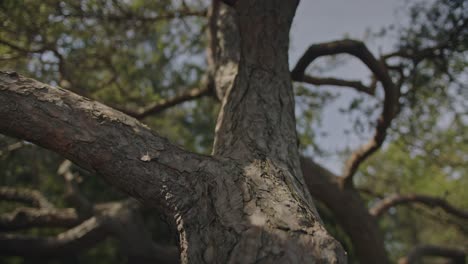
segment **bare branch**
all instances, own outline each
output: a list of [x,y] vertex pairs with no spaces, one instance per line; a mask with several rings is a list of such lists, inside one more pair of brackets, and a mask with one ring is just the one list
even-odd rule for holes
[[169,245],[159,245],[152,242],[151,234],[146,228],[139,212],[140,207],[134,200],[99,204],[95,206],[95,215],[84,222],[78,216],[74,209],[41,210],[33,209],[22,209],[22,215],[12,214],[18,218],[16,223],[4,223],[0,216],[0,229],[11,230],[29,227],[69,227],[75,224],[78,225],[56,236],[48,237],[38,237],[10,234],[0,234],[0,255],[56,257],[89,249],[99,242],[108,237],[112,236],[118,239],[129,258],[129,262],[136,261],[140,263],[177,263],[179,253],[176,247]]
[[54,207],[39,191],[22,188],[15,188],[0,186],[0,200],[14,201],[28,204],[35,207],[42,208],[49,208],[49,209]]
[[353,88],[360,92],[363,92],[369,95],[374,95],[375,93],[376,86],[376,82],[373,82],[370,86],[364,85],[361,81],[353,80],[346,80],[328,77],[325,78],[315,77],[308,75],[304,75],[302,79],[302,82],[315,85],[330,85],[335,86],[348,87]]
[[318,44],[310,46],[304,54],[299,60],[292,72],[292,79],[301,81],[304,80],[305,70],[316,58],[323,56],[345,53],[355,56],[363,62],[372,72],[376,79],[382,84],[385,95],[383,110],[377,122],[376,129],[373,136],[369,141],[354,152],[348,160],[345,167],[343,175],[343,182],[345,186],[352,186],[352,180],[353,176],[362,162],[373,153],[379,149],[386,137],[386,132],[397,112],[399,93],[399,88],[395,86],[390,76],[386,67],[381,61],[377,60],[367,48],[364,43],[356,40],[345,39],[331,42]]
[[199,178],[195,181],[192,177],[207,175],[203,169],[207,162],[216,162],[211,158],[191,153],[174,145],[134,119],[99,103],[90,100],[63,89],[53,87],[21,76],[15,73],[0,72],[0,132],[8,135],[30,141],[38,145],[55,151],[91,172],[95,172],[112,184],[130,195],[155,206],[162,206],[163,211],[173,216],[174,211],[190,208],[194,202],[194,185],[205,183]]
[[397,57],[401,58],[408,59],[418,62],[430,58],[434,58],[440,56],[443,52],[443,50],[449,49],[456,50],[457,45],[463,42],[462,38],[458,38],[463,34],[460,34],[461,31],[466,29],[466,27],[468,24],[468,19],[463,19],[463,22],[454,27],[446,33],[446,40],[442,42],[432,46],[416,50],[409,48],[403,48],[397,51],[386,54],[382,56],[382,60],[386,60]]
[[148,116],[162,112],[167,109],[176,105],[189,101],[197,99],[201,97],[206,96],[211,94],[213,90],[212,84],[207,84],[200,88],[195,88],[191,89],[171,98],[162,100],[158,102],[145,107],[143,107],[137,110],[115,107],[119,110],[125,113],[130,116],[134,117],[138,119],[142,119]]
[[91,202],[84,196],[83,196],[79,190],[77,181],[77,177],[71,172],[70,168],[72,164],[69,160],[66,160],[60,164],[58,171],[58,174],[64,178],[66,187],[65,186],[66,191],[65,195],[68,201],[73,204],[74,207],[77,208],[78,212],[81,216],[86,216],[88,217],[92,215],[93,211],[93,206]]
[[448,213],[463,219],[468,219],[468,211],[464,211],[456,208],[449,203],[445,200],[441,198],[434,197],[426,195],[414,194],[409,194],[405,195],[395,194],[384,199],[370,209],[370,214],[376,217],[379,217],[392,207],[398,205],[416,203],[422,204],[431,207],[438,207]]
[[465,264],[466,258],[466,253],[464,250],[444,247],[440,246],[428,245],[420,245],[413,248],[407,256],[400,259],[398,264],[415,264],[421,258],[427,256],[445,257],[446,258],[451,259],[453,264]]
[[230,6],[234,6],[236,4],[237,0],[221,0],[222,2]]
[[435,46],[422,49],[418,51],[417,51],[406,49],[399,50],[391,53],[386,54],[382,56],[382,59],[386,60],[397,57],[414,60],[415,61],[419,61],[426,58],[436,57],[437,55],[436,53],[442,49],[448,47],[447,43],[443,43],[445,44],[440,44]]
[[191,17],[207,17],[207,10],[196,10],[183,9],[170,12],[165,12],[164,14],[160,14],[156,16],[141,15],[130,12],[127,10],[122,10],[123,14],[105,14],[86,12],[80,12],[62,15],[65,17],[77,18],[88,19],[104,19],[108,21],[119,22],[133,21],[137,21],[145,23],[151,23],[168,20],[180,18]]
[[0,150],[0,156],[4,155],[5,154],[16,150],[21,148],[25,145],[23,141],[18,141],[18,142],[11,144],[7,146]]
[[0,234],[0,255],[6,255],[29,256],[53,256],[70,254],[78,251],[84,248],[88,248],[102,240],[108,233],[105,227],[104,222],[108,220],[105,218],[100,218],[94,217],[85,221],[81,224],[54,237],[33,237],[25,235],[9,234]]
[[44,52],[48,50],[48,47],[43,47],[34,49],[30,49],[25,47],[22,47],[12,42],[2,39],[0,39],[0,45],[3,45],[15,50],[24,54],[29,53],[39,53]]
[[19,208],[11,213],[0,215],[0,231],[11,231],[28,228],[35,227],[72,227],[77,225],[83,220],[78,215],[75,210],[70,208],[66,209],[47,209],[25,208]]

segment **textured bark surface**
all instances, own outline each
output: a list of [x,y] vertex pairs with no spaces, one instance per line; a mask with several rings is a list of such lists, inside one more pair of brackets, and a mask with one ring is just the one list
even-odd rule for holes
[[[170,219],[179,233],[181,258],[182,263],[346,263],[345,253],[337,241],[326,232],[317,213],[301,172],[294,115],[294,100],[288,62],[289,31],[298,1],[268,0],[244,0],[232,2],[234,10],[218,6],[219,17],[227,17],[227,24],[214,19],[215,35],[220,44],[213,49],[214,80],[218,97],[222,99],[222,108],[218,120],[212,157],[193,154],[173,145],[134,119],[115,110],[62,89],[49,86],[13,73],[0,72],[0,132],[30,141],[55,151],[81,166],[100,175],[111,184],[148,205],[158,208]],[[218,33],[215,28],[239,30],[230,50],[225,39],[230,35]],[[130,245],[136,245],[140,238],[130,237]],[[89,222],[89,228],[99,228],[99,223]],[[123,230],[139,227],[124,226]],[[238,27],[228,25],[235,22]]]
[[[234,177],[234,184],[241,196],[240,206],[236,208],[235,223],[243,228],[231,228],[236,231],[231,235],[236,239],[230,258],[237,263],[249,263],[257,261],[262,263],[343,262],[345,258],[341,247],[324,230],[306,187],[300,170],[294,114],[294,101],[287,56],[290,26],[297,4],[293,1],[238,1],[236,5],[237,19],[239,27],[240,43],[233,43],[230,49],[223,46],[219,48],[222,60],[216,62],[222,65],[229,64],[223,70],[236,63],[236,55],[233,51],[238,46],[240,50],[238,71],[234,83],[227,75],[216,81],[218,94],[224,98],[216,129],[216,137],[213,152],[215,156],[232,159],[239,163],[242,168],[242,174]],[[230,27],[230,32],[236,32],[236,28]],[[231,42],[221,40],[219,44]],[[222,21],[216,26],[223,27]],[[224,50],[232,50],[223,54]]]
[[386,263],[390,263],[385,249],[383,236],[378,227],[376,219],[369,213],[365,204],[358,193],[354,188],[343,186],[340,181],[340,178],[308,158],[301,158],[301,164],[306,182],[313,197],[324,203],[333,213],[335,218],[351,239],[356,254],[361,264]]

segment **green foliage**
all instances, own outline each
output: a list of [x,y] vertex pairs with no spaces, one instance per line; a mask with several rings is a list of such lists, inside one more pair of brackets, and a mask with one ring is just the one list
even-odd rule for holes
[[[445,199],[454,206],[463,210],[468,209],[468,170],[466,166],[468,154],[468,129],[466,125],[459,127],[454,123],[439,131],[434,131],[433,136],[429,138],[420,139],[420,147],[402,139],[393,142],[383,151],[374,156],[366,163],[359,176],[360,187],[373,190],[379,196],[386,196],[397,193],[404,194],[424,194]],[[457,247],[468,244],[468,233],[467,222],[436,208],[430,208],[420,205],[402,205],[390,210],[381,220],[381,227],[385,232],[386,243],[393,258],[397,258],[405,254],[416,244],[431,244]],[[368,196],[369,205],[375,204],[380,198],[373,196]]]

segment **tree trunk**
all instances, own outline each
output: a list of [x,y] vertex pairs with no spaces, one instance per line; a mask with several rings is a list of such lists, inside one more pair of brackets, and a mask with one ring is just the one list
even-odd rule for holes
[[[225,174],[217,175],[212,184],[212,188],[207,193],[211,200],[202,211],[213,216],[203,222],[193,219],[198,225],[184,229],[188,253],[185,260],[190,261],[212,263],[315,263],[344,263],[345,259],[341,246],[326,233],[317,214],[301,173],[294,117],[294,100],[288,64],[288,52],[289,32],[297,1],[263,1],[240,1],[235,5],[240,35],[240,55],[236,80],[232,82],[224,76],[224,80],[216,79],[218,88],[228,83],[227,91],[218,90],[218,95],[224,99],[216,128],[216,136],[213,152],[214,156],[236,165]],[[220,63],[235,65],[236,61],[226,60]],[[235,52],[223,50],[229,55],[236,57]],[[230,67],[221,67],[221,71],[224,71]]]
[[182,263],[346,263],[345,253],[339,244],[324,229],[302,175],[297,147],[296,124],[294,114],[294,99],[288,63],[289,31],[298,1],[272,0],[241,0],[234,3],[240,37],[238,61],[233,61],[235,81],[230,78],[225,82],[226,90],[218,94],[222,99],[222,108],[219,115],[212,158],[191,153],[171,144],[132,118],[105,106],[78,96],[62,89],[58,89],[11,73],[0,73],[0,132],[25,139],[58,152],[78,164],[102,176],[111,184],[148,205],[157,208],[171,220],[179,232]]

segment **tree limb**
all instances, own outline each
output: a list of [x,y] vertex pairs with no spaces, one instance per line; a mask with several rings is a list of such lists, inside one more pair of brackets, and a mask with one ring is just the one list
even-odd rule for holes
[[50,209],[54,207],[39,191],[22,188],[15,188],[0,186],[0,200],[14,201],[28,204],[35,207],[42,208],[48,208]]
[[78,18],[85,19],[103,19],[109,21],[118,22],[133,21],[137,21],[145,23],[152,23],[160,21],[168,20],[172,19],[188,17],[207,17],[207,10],[194,10],[182,9],[180,10],[176,10],[172,12],[169,12],[155,16],[139,15],[125,10],[125,13],[121,14],[109,14],[89,13],[91,12],[86,13],[81,10],[77,13],[63,14],[64,17]]
[[230,6],[234,6],[236,4],[237,0],[222,0],[220,1]]
[[0,39],[0,45],[3,45],[15,50],[24,54],[31,53],[40,53],[49,50],[49,48],[44,46],[44,47],[37,48],[33,49],[29,49],[25,47],[22,47],[12,42],[2,39]]
[[11,144],[7,146],[2,149],[0,149],[0,156],[4,155],[5,154],[16,150],[21,148],[26,144],[22,141],[18,141],[18,142]]
[[377,60],[367,48],[364,43],[356,40],[347,39],[331,42],[318,44],[310,46],[304,54],[299,60],[292,72],[292,78],[295,80],[303,80],[306,68],[317,58],[322,56],[346,53],[354,56],[361,60],[372,72],[375,77],[383,86],[385,97],[382,113],[378,119],[375,131],[373,136],[369,141],[354,152],[348,160],[345,167],[342,180],[345,186],[352,186],[352,180],[353,176],[362,162],[373,153],[379,149],[386,137],[386,132],[397,112],[399,93],[399,88],[395,86],[390,76],[386,67],[381,61]]
[[370,209],[370,214],[376,217],[379,217],[383,214],[389,209],[397,205],[416,203],[423,204],[430,207],[438,207],[448,213],[463,219],[468,219],[468,211],[464,211],[460,209],[456,208],[443,199],[426,195],[414,194],[409,194],[405,195],[395,194],[384,199],[375,205]]
[[191,207],[197,196],[194,192],[197,186],[205,183],[198,176],[207,175],[203,168],[214,159],[188,152],[174,145],[134,119],[101,104],[82,97],[66,90],[50,86],[14,73],[0,72],[0,132],[8,135],[30,141],[38,145],[55,151],[82,167],[100,175],[111,184],[130,195],[154,206],[161,206],[164,212],[174,217],[174,211],[185,210]]
[[52,237],[35,237],[26,235],[6,234],[0,234],[0,255],[57,257],[83,251],[92,247],[97,243],[111,236],[118,239],[129,258],[129,262],[134,261],[138,263],[177,263],[179,252],[175,246],[154,244],[150,233],[146,228],[139,212],[140,206],[133,200],[125,200],[127,201],[106,203],[96,205],[94,216],[85,221],[79,218],[74,209],[58,209],[54,211],[40,211],[36,209],[22,210],[23,214],[17,223],[6,223],[5,227],[0,216],[0,231],[4,227],[10,231],[27,227],[69,227],[76,224],[76,226],[64,232]]
[[413,248],[407,256],[400,259],[398,264],[415,264],[417,260],[425,256],[430,256],[443,257],[451,259],[453,264],[465,264],[466,258],[466,252],[463,250],[431,245],[420,245]]
[[376,82],[373,82],[370,86],[364,85],[361,81],[353,80],[347,80],[328,77],[324,78],[316,77],[305,74],[302,79],[302,82],[315,85],[326,85],[346,87],[350,87],[355,89],[360,92],[363,92],[369,95],[374,95],[375,93],[376,86]]
[[35,227],[67,227],[67,228],[75,226],[81,223],[83,219],[80,218],[74,209],[70,208],[66,209],[48,209],[26,208],[18,208],[12,212],[0,215],[0,231],[11,231]]
[[67,200],[70,201],[77,210],[80,215],[86,217],[90,217],[93,213],[93,206],[91,202],[79,191],[77,180],[75,175],[71,172],[70,168],[72,164],[69,160],[66,160],[61,163],[58,170],[58,174],[64,178],[65,182],[65,186],[66,191],[65,195]]
[[194,88],[168,99],[164,99],[160,101],[147,106],[136,110],[125,108],[116,107],[116,109],[125,113],[128,115],[138,119],[142,119],[148,116],[162,112],[167,109],[176,105],[199,98],[205,96],[212,94],[213,88],[212,83],[203,85],[203,87],[199,88]]
[[301,168],[308,188],[314,198],[326,205],[332,212],[335,218],[339,224],[351,239],[354,249],[360,263],[366,264],[377,263],[385,264],[390,263],[387,253],[384,246],[384,238],[380,231],[375,218],[370,215],[367,206],[361,198],[357,190],[353,188],[342,188],[339,177],[309,158],[301,157]]
[[0,234],[0,255],[6,255],[29,256],[50,256],[65,255],[73,253],[85,248],[90,247],[103,239],[108,233],[103,223],[108,219],[102,218],[92,217],[74,228],[68,230],[53,237],[32,237],[27,235],[9,234]]
[[397,57],[414,60],[415,61],[419,61],[425,58],[428,58],[437,56],[436,52],[448,47],[448,43],[443,43],[445,44],[434,45],[436,46],[426,48],[416,51],[408,49],[404,49],[389,53],[382,56],[382,59],[386,60]]

